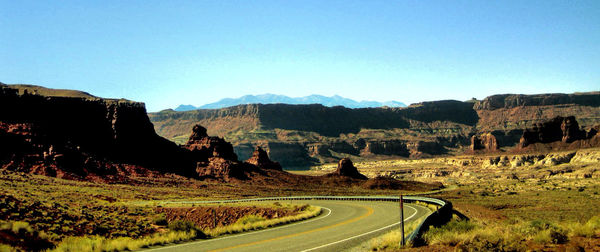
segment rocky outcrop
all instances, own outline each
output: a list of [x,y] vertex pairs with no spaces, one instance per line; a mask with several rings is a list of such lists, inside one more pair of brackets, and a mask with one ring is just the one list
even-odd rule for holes
[[446,152],[443,144],[439,141],[415,141],[407,143],[407,147],[410,153],[410,158],[422,158],[431,156],[436,155],[445,154]]
[[348,158],[342,158],[338,163],[338,165],[337,170],[333,173],[334,175],[348,177],[356,179],[367,179],[367,177],[360,173],[357,168],[353,165],[352,161]]
[[200,178],[206,178],[221,179],[225,181],[230,181],[233,179],[239,179],[243,180],[248,178],[246,173],[249,172],[252,167],[246,166],[236,161],[232,160],[228,160],[221,157],[211,157],[206,161],[197,163],[196,172]]
[[267,152],[262,149],[261,147],[257,146],[250,159],[249,158],[246,162],[256,166],[262,169],[277,170],[282,170],[282,168],[280,164],[269,159]]
[[572,104],[596,107],[600,107],[600,92],[590,92],[588,93],[560,94],[540,94],[534,95],[512,94],[495,95],[487,97],[483,100],[476,103],[474,108],[478,110],[492,110],[504,108],[507,109],[523,106],[544,106],[555,105]]
[[453,100],[442,100],[438,101],[424,102],[413,104],[406,108],[395,109],[403,116],[408,119],[426,123],[437,122],[451,122],[460,124],[471,125],[473,126],[477,124],[478,120],[477,112],[473,108],[473,104],[468,102],[464,102]]
[[194,125],[192,133],[187,143],[183,147],[193,152],[198,158],[200,160],[206,159],[212,157],[218,157],[222,158],[226,160],[233,160],[237,161],[237,156],[234,151],[233,146],[222,138],[208,136],[206,128],[205,128],[200,125]]
[[0,85],[0,107],[7,108],[0,115],[0,121],[3,125],[2,130],[3,138],[11,140],[2,141],[3,156],[0,165],[6,169],[16,169],[20,171],[61,177],[78,178],[89,176],[118,176],[126,178],[139,172],[142,176],[150,171],[174,173],[186,176],[194,176],[194,164],[178,146],[156,134],[147,116],[144,104],[125,100],[100,99],[92,96],[74,97],[63,96],[63,92],[37,87],[30,93],[25,85],[15,89],[7,85]]
[[493,152],[498,150],[498,143],[496,138],[493,134],[489,133],[485,133],[487,134],[477,135],[473,135],[471,138],[470,150],[472,151],[483,150],[487,152]]
[[287,168],[298,167],[305,167],[313,164],[318,161],[309,155],[306,147],[302,143],[292,142],[284,142],[270,141],[268,142],[262,142],[262,147],[267,150],[271,159],[280,162],[281,165]]
[[560,141],[564,143],[570,143],[575,141],[584,139],[589,136],[593,136],[593,132],[587,133],[580,129],[578,124],[574,116],[564,117],[559,116],[545,122],[537,124],[532,128],[525,130],[519,142],[519,147],[522,148],[535,143],[548,143]]
[[[248,174],[259,170],[256,166],[238,161],[232,145],[221,138],[208,136],[205,127],[196,125],[187,143],[181,147],[157,135],[147,116],[143,103],[121,100],[103,99],[81,92],[66,90],[56,90],[35,86],[12,86],[0,84],[0,107],[9,108],[0,113],[0,169],[4,169],[71,179],[89,179],[103,181],[123,181],[136,176],[164,176],[165,172],[195,178],[211,177],[217,179],[246,179]],[[265,164],[270,160],[260,158],[261,164]]]
[[221,179],[228,181],[232,179],[247,179],[246,172],[250,171],[251,167],[243,165],[238,161],[232,145],[221,138],[217,137],[208,136],[206,128],[205,128],[200,125],[195,125],[187,143],[183,147],[191,152],[194,160],[196,161],[196,172],[201,178],[206,177]]
[[[243,105],[220,109],[199,110],[183,112],[165,111],[149,114],[159,134],[175,140],[184,139],[189,128],[198,123],[207,127],[209,135],[218,135],[231,142],[241,160],[250,158],[255,146],[260,146],[284,167],[305,167],[321,163],[335,162],[344,155],[370,158],[383,155],[393,157],[423,158],[452,153],[466,152],[473,153],[473,147],[477,153],[502,149],[508,151],[517,146],[524,130],[555,117],[577,115],[579,127],[587,129],[600,123],[600,91],[587,93],[526,95],[494,95],[479,101],[474,100],[467,102],[449,100],[417,103],[405,108],[373,108],[353,109],[341,107],[327,107],[319,105],[259,104]],[[575,132],[566,138],[574,138]],[[580,146],[590,146],[591,142]],[[477,146],[471,146],[472,140]],[[489,133],[494,136],[484,136]]]
[[399,156],[408,157],[410,153],[407,146],[405,141],[399,140],[366,140],[365,143],[365,147],[361,150],[361,154],[364,155],[374,154],[377,155],[395,155]]
[[562,132],[562,137],[561,141],[566,143],[570,143],[577,140],[585,139],[586,137],[586,132],[582,130],[580,130],[579,125],[574,116],[570,116],[570,117],[563,118],[563,119],[560,125],[560,128]]

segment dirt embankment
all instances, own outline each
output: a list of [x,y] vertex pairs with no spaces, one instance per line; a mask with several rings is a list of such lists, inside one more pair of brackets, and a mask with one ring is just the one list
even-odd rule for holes
[[164,214],[169,223],[176,220],[184,220],[193,222],[197,226],[202,229],[210,229],[219,226],[225,226],[233,224],[245,216],[253,215],[267,219],[271,219],[296,215],[307,209],[308,205],[301,205],[303,206],[285,207],[237,206],[211,206],[189,207],[158,207],[155,212]]

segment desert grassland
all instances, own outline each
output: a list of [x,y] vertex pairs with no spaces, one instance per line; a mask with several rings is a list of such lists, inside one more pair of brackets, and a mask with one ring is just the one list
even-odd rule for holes
[[307,219],[317,216],[321,213],[321,207],[309,206],[306,210],[297,215],[271,219],[267,219],[261,216],[249,215],[242,218],[232,225],[220,226],[213,229],[203,230],[195,227],[193,223],[186,221],[175,221],[168,224],[169,231],[156,233],[148,236],[138,238],[124,237],[113,238],[111,239],[99,236],[69,237],[62,241],[56,248],[50,251],[64,252],[89,251],[131,251],[152,246],[189,241],[195,239],[214,238],[226,234],[233,234],[253,230],[258,230]]
[[[200,204],[166,203],[167,201],[227,199],[260,196],[272,196],[270,187],[260,188],[248,186],[217,183],[210,183],[178,177],[174,179],[140,179],[134,185],[120,184],[108,184],[66,180],[48,177],[4,171],[0,171],[0,242],[2,251],[23,250],[25,251],[56,247],[56,251],[115,251],[183,241],[257,229],[283,224],[313,217],[320,213],[320,208],[312,206],[303,207],[303,210],[294,215],[271,219],[260,216],[249,216],[242,222],[226,226],[218,226],[214,229],[199,229],[191,223],[165,223],[164,217],[156,211],[157,207],[192,207]],[[293,208],[298,208],[302,206],[286,203],[253,202],[249,203],[224,204],[220,206],[234,207]],[[221,205],[213,204],[215,208]]]
[[[452,202],[455,209],[469,218],[468,220],[455,216],[452,222],[438,228],[433,228],[424,234],[423,238],[428,245],[425,249],[458,251],[527,251],[552,250],[595,251],[600,250],[600,170],[600,149],[587,149],[577,151],[577,155],[568,162],[553,164],[540,160],[528,162],[519,165],[493,166],[486,161],[498,155],[467,156],[421,160],[390,160],[355,164],[361,172],[415,180],[424,182],[433,181],[443,182],[448,188],[453,186],[454,190],[443,190],[431,196],[445,198]],[[372,250],[400,250],[398,243],[392,242],[386,245],[381,237],[372,246]],[[557,159],[574,151],[561,151],[545,156]],[[398,234],[392,239],[393,234],[386,234],[385,240],[399,240]],[[328,170],[333,169],[333,164],[319,169]],[[535,156],[540,154],[521,154],[521,156]],[[424,248],[412,248],[412,250],[419,250]]]
[[[277,196],[324,195],[397,195],[398,190],[368,190],[357,186],[343,187],[316,185],[267,185],[244,183],[227,183],[212,181],[202,181],[175,176],[164,178],[138,178],[118,184],[111,184],[69,180],[0,170],[0,233],[8,235],[3,238],[0,234],[0,243],[3,250],[8,250],[8,246],[27,251],[39,248],[52,248],[58,244],[65,243],[57,249],[76,251],[82,251],[91,247],[107,250],[127,249],[154,244],[162,244],[199,238],[206,235],[213,236],[280,224],[271,220],[249,225],[242,225],[214,230],[201,230],[183,225],[184,228],[170,227],[156,224],[162,217],[156,212],[157,207],[191,207],[195,205],[180,203],[186,201],[225,200],[230,199]],[[279,219],[279,223],[287,223],[315,215],[316,207],[298,214],[297,219]],[[266,207],[277,207],[272,204],[255,202],[232,204],[231,206],[251,205]],[[40,242],[25,245],[25,239]],[[124,243],[133,244],[126,248],[122,247]],[[281,207],[291,207],[282,201]]]

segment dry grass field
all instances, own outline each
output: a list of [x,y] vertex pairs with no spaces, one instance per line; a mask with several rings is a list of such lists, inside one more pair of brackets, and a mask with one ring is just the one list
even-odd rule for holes
[[[275,225],[279,222],[265,213],[281,210],[284,217],[277,215],[282,223],[314,216],[318,210],[309,206],[301,210],[285,203],[256,206],[267,210],[260,214],[250,212],[236,216],[235,220],[213,227],[209,212],[223,207],[170,203],[187,200],[229,199],[268,196],[313,195],[382,195],[413,194],[422,192],[395,190],[370,190],[359,187],[341,188],[334,186],[280,186],[245,183],[225,183],[214,181],[201,181],[179,177],[136,179],[134,184],[101,184],[4,171],[0,171],[0,213],[1,217],[0,237],[3,250],[32,250],[56,247],[57,251],[75,251],[99,244],[107,249],[133,249],[146,246],[188,240]],[[447,188],[433,192],[433,196],[450,200],[458,211],[470,220],[459,218],[445,226],[430,231],[425,237],[429,245],[411,250],[476,250],[494,247],[506,250],[557,250],[569,248],[590,250],[599,249],[600,173],[600,149],[586,149],[577,151],[540,154],[464,156],[417,160],[385,160],[355,163],[361,172],[371,177],[383,175],[405,180],[443,183]],[[398,239],[394,234],[388,234],[372,244],[373,249],[392,250],[399,248],[390,245]],[[193,208],[204,209],[198,218],[189,220],[176,218],[176,212],[187,211]],[[317,175],[331,172],[336,166],[326,165],[298,173]],[[244,208],[244,205],[229,205],[229,209]]]
[[[393,160],[370,162],[360,162],[356,164],[360,171],[371,176],[384,175],[426,182],[438,181],[444,183],[448,189],[431,195],[452,201],[455,210],[464,215],[441,227],[431,229],[424,237],[428,246],[409,249],[419,251],[557,251],[600,251],[600,157],[600,149],[585,149],[576,151],[566,151],[547,154],[537,153],[509,155],[464,156],[419,160]],[[314,167],[314,169],[304,174],[320,174],[333,169],[333,165]],[[373,249],[398,250],[398,246],[387,246],[383,243],[375,243]]]
[[[399,192],[407,193],[412,191],[392,190],[369,190],[359,186],[343,187],[332,185],[286,185],[254,184],[247,182],[227,183],[216,181],[202,181],[176,176],[160,178],[136,178],[132,184],[112,184],[67,180],[38,175],[33,175],[2,170],[0,174],[0,244],[2,251],[22,250],[27,251],[52,248],[56,246],[56,251],[85,251],[92,247],[102,250],[130,250],[151,245],[162,244],[257,229],[309,218],[318,214],[321,210],[312,206],[296,206],[286,202],[264,204],[256,203],[217,205],[204,205],[177,203],[183,201],[220,200],[272,196],[311,195],[395,195]],[[214,210],[218,214],[219,222],[215,225],[211,214]],[[196,213],[190,217],[188,211]]]

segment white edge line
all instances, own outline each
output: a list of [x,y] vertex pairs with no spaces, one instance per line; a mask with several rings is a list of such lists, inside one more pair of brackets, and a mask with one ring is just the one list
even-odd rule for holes
[[[384,229],[400,224],[402,222],[398,222],[375,230],[374,230],[361,234],[348,238],[334,242],[316,247],[301,251],[304,252],[311,251],[326,247],[332,245],[350,240],[366,235],[383,230]],[[411,208],[416,211],[410,216],[404,219],[405,222],[415,216],[418,212],[419,211],[415,208],[407,205],[407,207]]]
[[262,230],[251,232],[245,232],[240,234],[232,235],[227,236],[213,239],[208,239],[194,242],[190,242],[176,245],[169,245],[161,247],[148,249],[143,251],[154,251],[166,249],[171,249],[177,247],[185,246],[207,242],[209,242],[242,236],[270,231],[297,225],[304,224],[322,219],[328,217],[332,213],[331,209],[324,207],[320,207],[329,211],[326,215],[316,218],[295,223],[280,226],[272,228],[267,228]]

